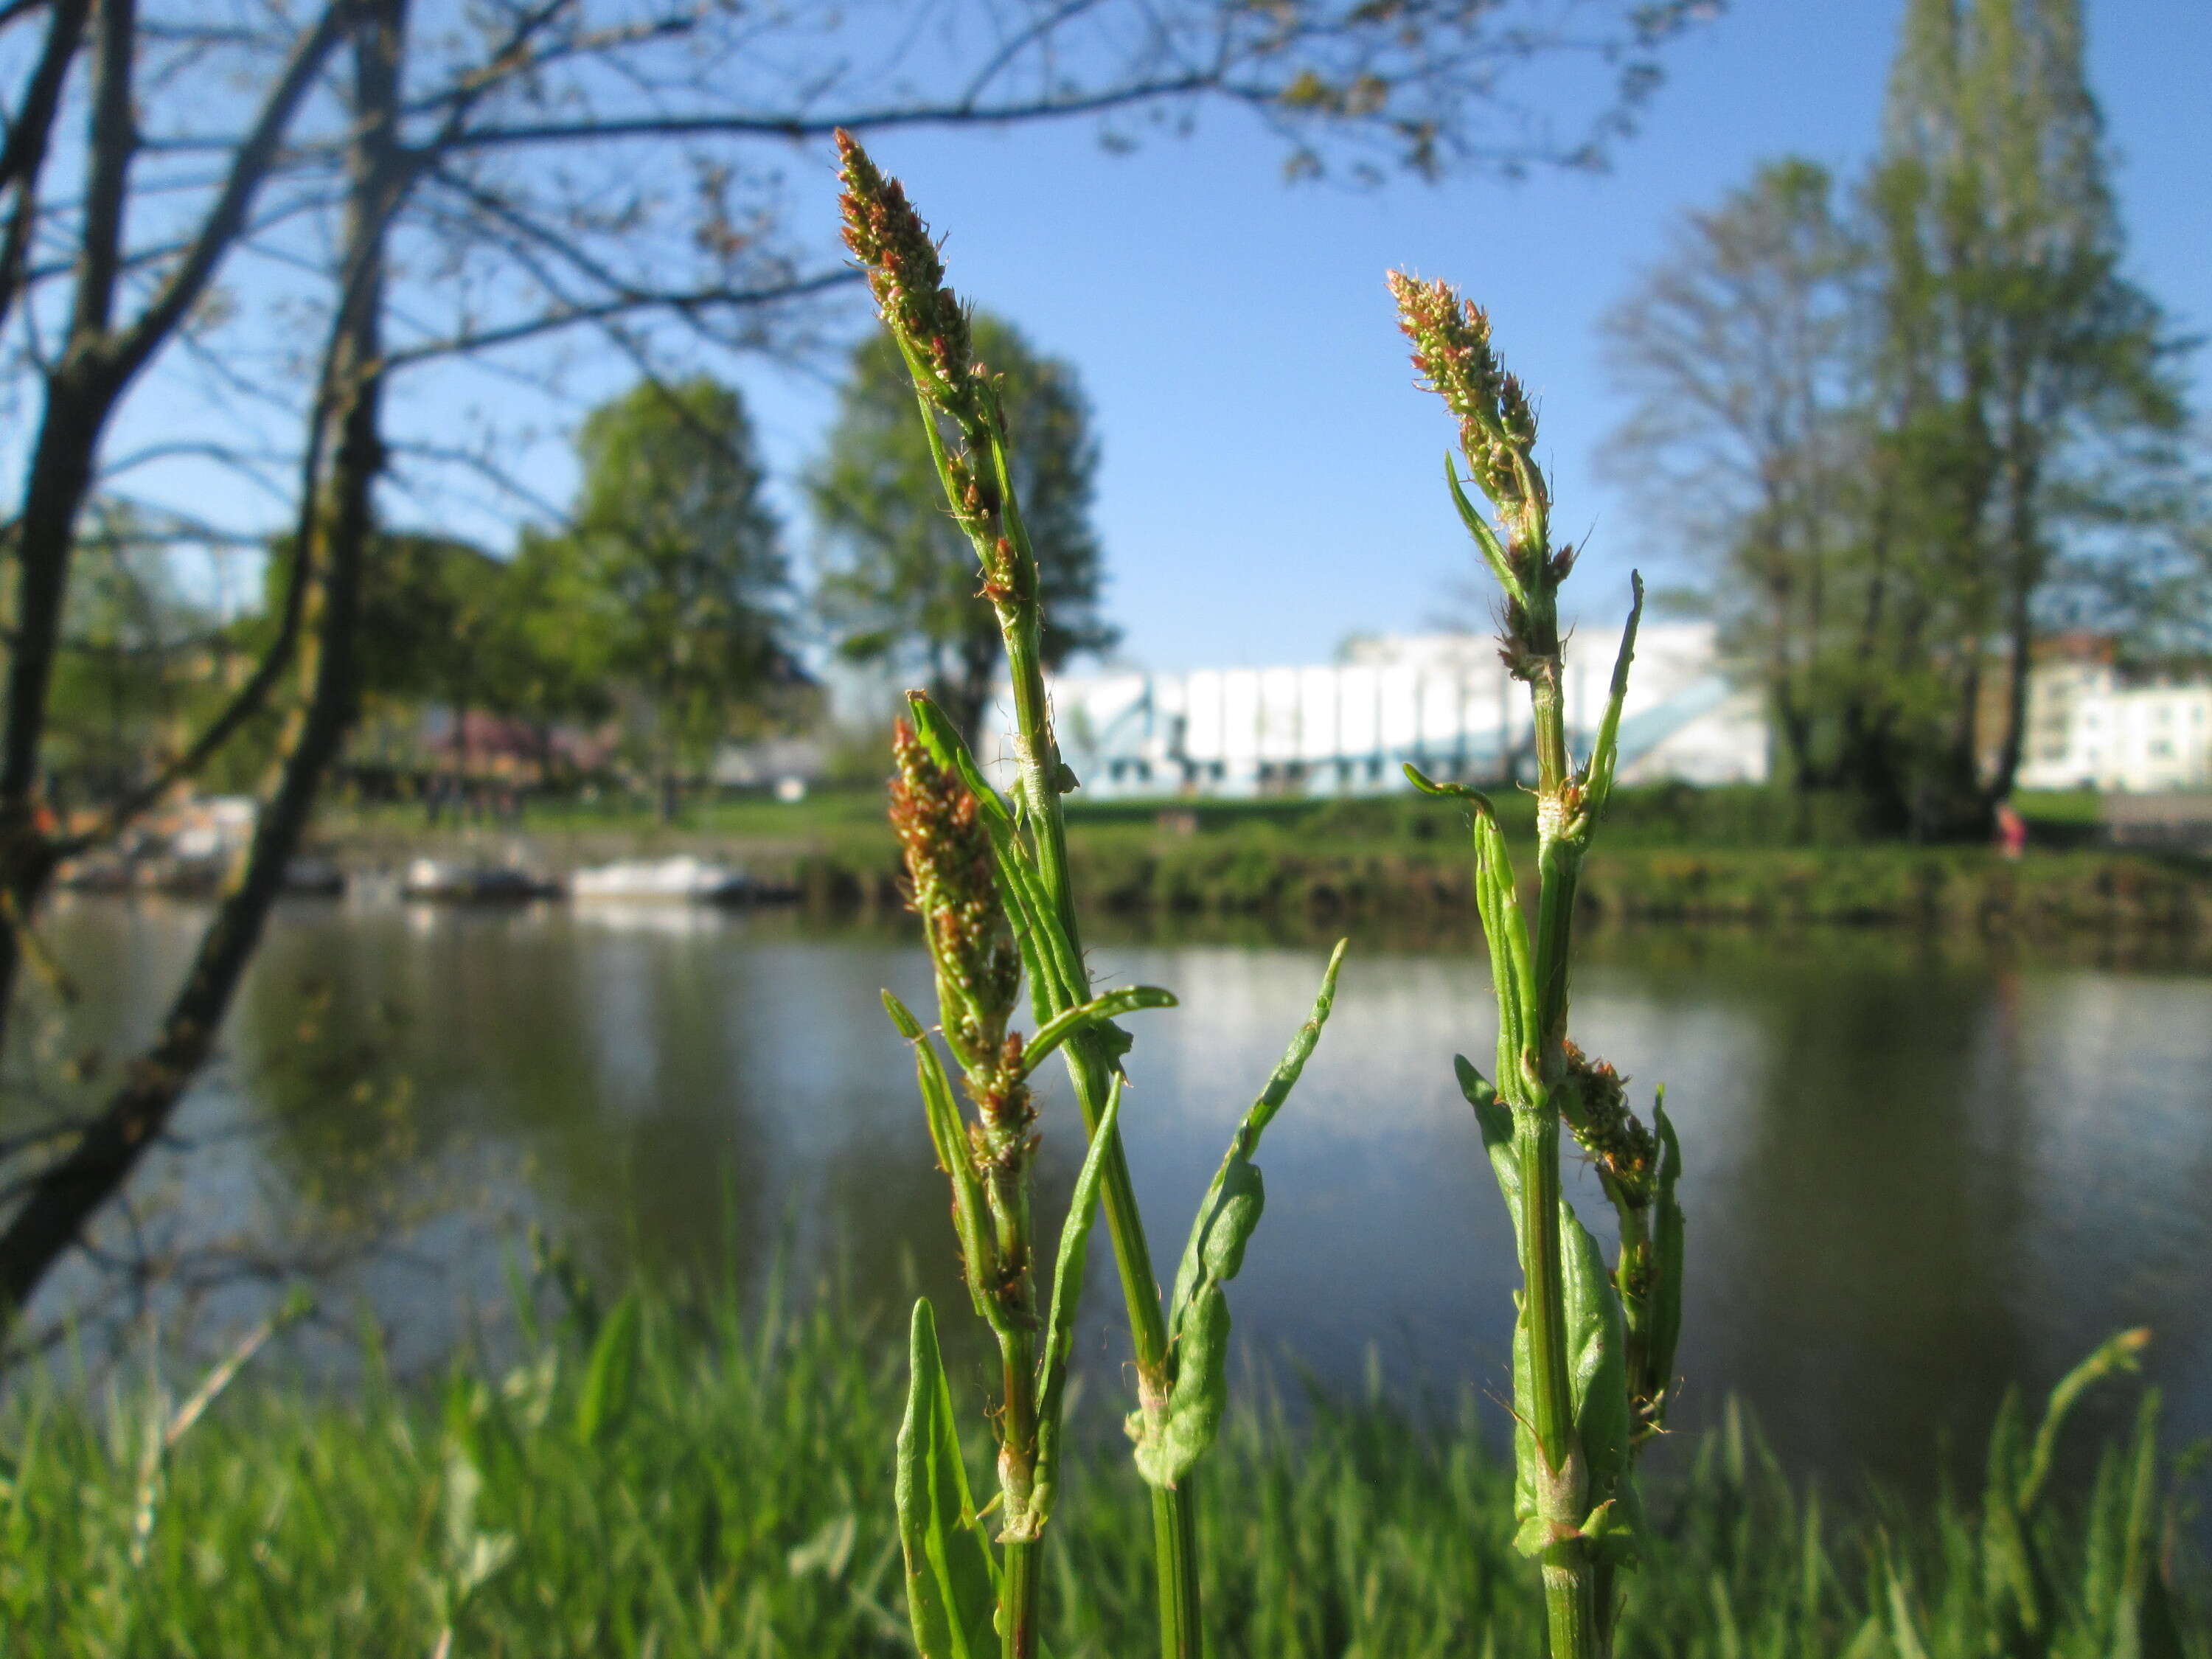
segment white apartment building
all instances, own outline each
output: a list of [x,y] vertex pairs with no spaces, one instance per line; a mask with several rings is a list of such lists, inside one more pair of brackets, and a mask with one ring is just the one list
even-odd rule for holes
[[2029,677],[2026,746],[2017,781],[2023,788],[2094,788],[2106,792],[2148,793],[2212,788],[2212,680],[2131,680],[2108,662],[2081,655],[2038,665]]
[[[1488,635],[1440,634],[1357,641],[1336,664],[1151,674],[1139,671],[1058,677],[1050,685],[1062,748],[1091,799],[1176,795],[1365,794],[1403,789],[1406,761],[1437,777],[1475,782],[1526,769],[1532,732],[1526,688],[1510,679]],[[1704,784],[1764,781],[1767,774],[1768,732],[1758,695],[1731,687],[1721,670],[1711,623],[1648,623],[1641,631],[1620,732],[1620,776],[1631,783],[1678,779]],[[1565,701],[1571,738],[1584,751],[1603,710],[1611,669],[1612,642],[1586,632],[1570,661]],[[985,741],[986,757],[1012,753],[1010,733]]]

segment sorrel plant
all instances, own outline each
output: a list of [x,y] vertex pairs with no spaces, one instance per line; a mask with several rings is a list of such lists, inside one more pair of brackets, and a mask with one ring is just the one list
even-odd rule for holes
[[[918,1302],[911,1327],[909,1406],[899,1440],[897,1500],[912,1629],[924,1659],[1033,1655],[1038,1625],[1038,1546],[1054,1502],[1069,1352],[1091,1218],[1103,1202],[1127,1308],[1139,1403],[1127,1425],[1151,1496],[1163,1656],[1194,1659],[1203,1651],[1195,1514],[1188,1476],[1216,1439],[1226,1401],[1227,1297],[1265,1199],[1254,1155],[1263,1131],[1288,1096],[1328,1016],[1344,946],[1332,955],[1313,1013],[1243,1121],[1199,1209],[1168,1300],[1162,1302],[1119,1133],[1127,1036],[1115,1018],[1174,1000],[1152,987],[1095,995],[1080,943],[1061,800],[1077,782],[1058,750],[1043,678],[1038,568],[1011,481],[1010,444],[997,379],[971,357],[969,322],[918,213],[849,136],[840,132],[845,235],[908,368],[948,507],[977,552],[981,593],[1000,622],[1012,682],[1018,776],[1009,800],[986,781],[961,734],[924,695],[909,694],[913,726],[898,730],[893,811],[935,970],[941,1029],[978,1117],[964,1123],[932,1035],[887,994],[892,1019],[915,1046],[918,1076],[939,1158],[948,1176],[969,1297],[1001,1349],[996,1540],[987,1536],[965,1475],[931,1306]],[[1084,1120],[1088,1149],[1063,1228],[1039,1343],[1029,1177],[1035,1145],[1028,1076],[1054,1048],[1062,1054]],[[1026,979],[1036,1029],[1026,1040],[1007,1030],[1020,979]]]
[[[1445,478],[1460,515],[1504,595],[1501,645],[1509,672],[1530,689],[1536,763],[1538,899],[1534,936],[1523,919],[1509,853],[1492,802],[1476,791],[1406,771],[1420,789],[1462,799],[1472,807],[1478,905],[1499,1012],[1494,1076],[1486,1081],[1463,1056],[1455,1064],[1514,1224],[1523,1282],[1513,1338],[1516,1546],[1540,1562],[1553,1659],[1599,1659],[1608,1654],[1618,1605],[1613,1574],[1633,1560],[1641,1524],[1632,1470],[1639,1446],[1663,1427],[1680,1316],[1684,1218],[1675,1194],[1680,1151],[1662,1103],[1647,1128],[1627,1107],[1622,1080],[1613,1067],[1584,1055],[1568,1037],[1571,931],[1578,872],[1613,786],[1618,734],[1644,593],[1638,577],[1606,706],[1588,757],[1577,768],[1569,756],[1557,595],[1576,557],[1572,545],[1551,545],[1549,483],[1535,459],[1536,413],[1522,384],[1501,368],[1485,312],[1447,287],[1393,272],[1389,280],[1415,365],[1458,420],[1461,455],[1495,519],[1477,510],[1448,454]],[[1560,1131],[1563,1121],[1592,1164],[1619,1223],[1620,1250],[1611,1270],[1561,1191]]]

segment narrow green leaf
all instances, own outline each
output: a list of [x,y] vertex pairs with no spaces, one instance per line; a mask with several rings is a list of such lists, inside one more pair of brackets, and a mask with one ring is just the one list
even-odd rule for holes
[[2146,1632],[2144,1615],[2159,1570],[2156,1516],[2159,1483],[2158,1424],[2161,1402],[2159,1389],[2147,1389],[2138,1410],[2134,1438],[2127,1454],[2124,1480],[2126,1491],[2126,1519],[2121,1572],[2122,1594],[2118,1606],[2113,1653],[2120,1659],[2152,1659],[2145,1641]]
[[910,1383],[906,1413],[897,1438],[896,1495],[901,1542],[905,1561],[909,1619],[921,1659],[993,1659],[1000,1646],[994,1626],[997,1595],[996,1569],[975,1514],[956,1431],[931,1305],[925,1297],[915,1304],[910,1334]]
[[590,1354],[576,1410],[574,1426],[577,1444],[589,1449],[617,1429],[627,1413],[634,1397],[641,1335],[641,1304],[635,1287],[623,1295],[602,1325]]
[[2057,1439],[2077,1401],[2096,1382],[2118,1373],[2139,1370],[2141,1355],[2152,1336],[2148,1328],[2136,1328],[2114,1334],[2069,1371],[2052,1389],[2033,1443],[2027,1469],[2021,1482],[2019,1506],[2024,1515],[2035,1508],[2053,1463]]
[[1682,1317],[1685,1246],[1685,1215],[1675,1194],[1682,1165],[1679,1138],[1665,1108],[1663,1088],[1655,1102],[1653,1120],[1661,1150],[1656,1185],[1653,1234],[1653,1281],[1649,1353],[1652,1376],[1661,1389],[1671,1390]]
[[1849,1644],[1842,1651],[1839,1659],[1875,1659],[1885,1646],[1881,1616],[1878,1612],[1869,1614]]
[[1573,1425],[1588,1480],[1588,1501],[1592,1510],[1610,1505],[1605,1534],[1607,1553],[1615,1561],[1632,1559],[1641,1520],[1628,1474],[1632,1432],[1623,1312],[1599,1244],[1564,1198],[1559,1206],[1566,1346]]
[[1456,509],[1462,523],[1476,543],[1489,568],[1510,600],[1526,604],[1526,594],[1492,526],[1464,492],[1451,452],[1445,452],[1445,477]]
[[1641,573],[1632,573],[1632,602],[1613,669],[1607,704],[1585,770],[1585,808],[1593,820],[1604,811],[1613,788],[1617,759],[1618,735],[1644,598]]
[[1134,1011],[1174,1007],[1178,1002],[1174,994],[1161,988],[1139,986],[1110,991],[1084,1005],[1064,1011],[1042,1025],[1024,1046],[1024,1069],[1031,1071],[1058,1046],[1079,1030]]
[[1431,779],[1416,765],[1409,762],[1402,763],[1402,770],[1406,777],[1420,792],[1437,798],[1465,799],[1474,804],[1478,811],[1495,817],[1494,805],[1484,793],[1455,782],[1442,782]]
[[1040,1533],[1048,1519],[1056,1498],[1066,1383],[1089,1238],[1096,1218],[1100,1181],[1118,1120],[1125,1079],[1117,1073],[1110,1083],[1107,1102],[1091,1139],[1064,1224],[1055,1261],[1038,1393],[1038,1439],[1030,1503],[1031,1536]]
[[902,1036],[910,1042],[920,1040],[923,1036],[925,1028],[898,997],[887,988],[880,993],[884,1006]]
[[1330,958],[1312,1011],[1243,1118],[1198,1210],[1179,1267],[1170,1307],[1170,1388],[1164,1407],[1131,1419],[1139,1472],[1157,1486],[1174,1487],[1212,1444],[1227,1400],[1226,1362],[1231,1320],[1225,1286],[1239,1272],[1246,1247],[1265,1207],[1264,1181],[1252,1157],[1266,1128],[1289,1096],[1327,1024],[1348,941],[1340,941]]
[[976,799],[985,819],[1012,823],[1012,811],[1005,799],[986,779],[963,738],[947,715],[922,691],[909,691],[907,698],[918,735],[939,766],[952,771]]
[[1015,833],[1010,828],[993,839],[1003,890],[1013,896],[1020,906],[1036,954],[1032,975],[1047,988],[1052,1017],[1089,1000],[1089,976],[1061,922],[1055,907]]
[[1508,1103],[1526,1103],[1532,1084],[1527,1073],[1540,1028],[1539,991],[1528,934],[1521,910],[1510,857],[1494,813],[1477,813],[1474,827],[1479,904],[1487,942],[1500,1019],[1497,1085]]
[[2041,1632],[2048,1604],[2045,1583],[2017,1500],[2027,1458],[2021,1442],[2021,1408],[2018,1391],[2008,1388],[2001,1403],[1990,1436],[1981,1534],[1983,1592],[2006,1651],[2021,1648],[2020,1638]]
[[968,1138],[950,1079],[934,1045],[915,1017],[895,994],[885,989],[881,995],[895,1024],[915,1047],[917,1082],[934,1152],[951,1184],[954,1221],[969,1295],[976,1313],[996,1329],[1003,1316],[997,1304],[982,1291],[997,1255],[987,1223],[987,1200],[969,1152]]
[[1911,1588],[1893,1562],[1885,1562],[1890,1640],[1899,1659],[1930,1659],[1911,1608]]
[[1495,1091],[1464,1056],[1455,1055],[1455,1068],[1461,1091],[1475,1113],[1485,1150],[1508,1208],[1518,1250],[1523,1224],[1520,1170],[1513,1152],[1510,1108],[1499,1099]]
[[1528,1092],[1522,1060],[1535,1034],[1535,990],[1526,928],[1522,922],[1510,860],[1498,827],[1493,804],[1482,793],[1461,784],[1437,782],[1408,762],[1402,769],[1417,789],[1436,797],[1466,800],[1474,807],[1473,837],[1476,861],[1475,900],[1488,951],[1500,1018],[1496,1063],[1499,1086],[1509,1102],[1525,1102]]
[[940,1165],[958,1186],[961,1173],[969,1169],[964,1134],[957,1103],[941,1059],[920,1022],[894,994],[885,991],[882,997],[897,1028],[914,1047],[918,1086],[922,1096],[928,1129]]
[[[1334,993],[1349,941],[1340,941],[1331,954],[1310,1018],[1298,1030],[1261,1092],[1244,1115],[1196,1216],[1179,1267],[1171,1301],[1171,1341],[1178,1313],[1194,1293],[1203,1270],[1209,1237],[1217,1223],[1215,1200],[1231,1177],[1234,1167],[1255,1154],[1262,1134],[1289,1096],[1317,1042],[1333,1009]],[[1232,1261],[1240,1266],[1244,1239],[1234,1242]]]
[[1340,969],[1348,951],[1349,939],[1340,939],[1333,950],[1308,1020],[1300,1027],[1240,1126],[1237,1138],[1247,1157],[1256,1152],[1260,1137],[1286,1101],[1316,1047],[1332,1012]]
[[[1559,1204],[1565,1340],[1572,1431],[1585,1476],[1593,1544],[1617,1565],[1632,1561],[1643,1521],[1639,1500],[1629,1479],[1632,1425],[1628,1397],[1624,1316],[1601,1249],[1566,1199]],[[1515,1430],[1515,1511],[1530,1555],[1539,1553],[1549,1533],[1533,1524],[1539,1520],[1538,1475],[1544,1461],[1534,1431],[1535,1378],[1526,1309],[1517,1308],[1512,1344]],[[1462,1091],[1474,1106],[1519,1240],[1523,1220],[1520,1178],[1511,1152],[1512,1127],[1508,1109],[1463,1059],[1459,1061]]]

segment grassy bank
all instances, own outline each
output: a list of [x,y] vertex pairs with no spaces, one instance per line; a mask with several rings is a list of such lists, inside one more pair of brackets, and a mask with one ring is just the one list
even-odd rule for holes
[[[1915,925],[2039,933],[2212,929],[2212,865],[2199,860],[2105,851],[2081,844],[2094,807],[2086,797],[2034,801],[2040,843],[2016,864],[1980,848],[1923,848],[1856,842],[1837,816],[1765,790],[1658,787],[1620,792],[1606,837],[1586,866],[1579,901],[1593,920]],[[1358,801],[1256,801],[1177,806],[1108,803],[1071,813],[1071,842],[1080,891],[1104,908],[1132,914],[1310,916],[1323,920],[1474,914],[1463,814],[1413,798]],[[355,866],[393,868],[419,852],[502,857],[519,848],[556,872],[619,857],[688,852],[743,860],[761,873],[790,878],[821,909],[896,908],[899,861],[876,790],[823,793],[792,806],[757,799],[701,804],[674,826],[659,826],[620,806],[536,806],[520,826],[426,826],[418,811],[392,808],[331,814],[325,832]],[[1533,801],[1516,794],[1500,798],[1501,816],[1516,843],[1533,841]]]
[[[890,1487],[902,1334],[823,1305],[801,1316],[750,1321],[724,1309],[620,1305],[603,1317],[586,1294],[547,1326],[526,1328],[513,1368],[458,1367],[439,1389],[404,1390],[377,1376],[343,1397],[294,1387],[267,1358],[152,1459],[168,1416],[127,1385],[95,1404],[37,1385],[18,1394],[0,1426],[0,1620],[10,1652],[46,1655],[397,1656],[454,1655],[738,1659],[908,1654]],[[1794,1484],[1740,1427],[1677,1453],[1651,1504],[1656,1534],[1622,1627],[1620,1654],[1698,1659],[1978,1659],[1984,1654],[2209,1659],[2207,1609],[2176,1542],[2182,1525],[2147,1411],[2133,1439],[2108,1448],[2087,1498],[2033,1507],[2021,1543],[1986,1493],[1911,1505],[1867,1498],[1837,1504]],[[1276,1409],[1241,1411],[1203,1477],[1204,1569],[1218,1653],[1225,1656],[1522,1655],[1540,1650],[1539,1597],[1510,1541],[1511,1468],[1484,1449],[1472,1405],[1426,1422],[1369,1398],[1316,1404],[1291,1427]],[[1152,1632],[1146,1507],[1122,1446],[1102,1440],[1082,1460],[1047,1539],[1048,1642],[1060,1659],[1141,1652]],[[2018,1630],[2016,1585],[2041,1598],[2041,1632]]]

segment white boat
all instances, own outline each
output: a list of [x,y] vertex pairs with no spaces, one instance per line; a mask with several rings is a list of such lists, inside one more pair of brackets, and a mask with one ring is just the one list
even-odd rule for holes
[[662,859],[623,860],[574,872],[568,885],[571,897],[579,900],[656,900],[684,902],[729,903],[750,897],[751,884],[744,872],[689,854]]

